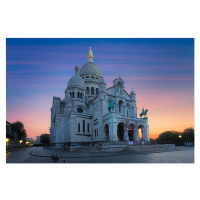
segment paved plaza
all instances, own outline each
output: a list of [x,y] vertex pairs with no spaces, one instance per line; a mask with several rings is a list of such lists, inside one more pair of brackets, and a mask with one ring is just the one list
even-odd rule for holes
[[114,152],[104,152],[96,150],[96,152],[94,148],[86,148],[78,149],[72,152],[68,152],[68,151],[56,148],[32,147],[25,148],[10,152],[7,152],[6,157],[6,162],[9,163],[194,163],[194,148],[190,147],[182,147],[166,146],[162,145],[158,146],[150,145],[152,146],[132,146],[124,149],[124,150],[118,152],[112,151]]

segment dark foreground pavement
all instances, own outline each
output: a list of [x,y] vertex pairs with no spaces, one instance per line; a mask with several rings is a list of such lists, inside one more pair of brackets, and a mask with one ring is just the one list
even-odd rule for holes
[[[6,162],[9,163],[194,163],[194,148],[188,147],[189,148],[181,147],[145,146],[136,146],[134,147],[128,148],[122,151],[118,152],[97,152],[83,151],[67,152],[63,150],[59,149],[45,149],[42,147],[30,147],[6,153]],[[55,162],[50,155],[57,155],[58,158]]]

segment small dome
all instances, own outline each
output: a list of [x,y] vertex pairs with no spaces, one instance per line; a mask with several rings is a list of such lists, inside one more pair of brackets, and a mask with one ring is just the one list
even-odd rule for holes
[[92,62],[89,62],[85,64],[81,67],[80,72],[80,76],[89,75],[96,75],[100,77],[103,77],[102,74],[101,70],[99,68],[96,64]]
[[68,87],[68,89],[73,88],[78,88],[86,90],[85,89],[85,83],[79,74],[79,68],[76,64],[75,69],[75,75],[71,77],[68,83],[67,89]]

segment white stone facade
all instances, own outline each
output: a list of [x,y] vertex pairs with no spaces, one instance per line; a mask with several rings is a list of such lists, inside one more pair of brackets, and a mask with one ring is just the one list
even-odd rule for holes
[[[133,141],[133,143],[149,143],[149,130],[148,119],[147,117],[141,118],[137,118],[136,94],[135,95],[133,89],[129,95],[124,88],[124,82],[120,77],[113,80],[113,86],[109,88],[106,88],[106,84],[103,78],[101,71],[97,65],[93,63],[93,54],[90,48],[88,55],[88,63],[82,66],[79,73],[79,67],[75,65],[75,75],[69,80],[64,99],[57,97],[53,97],[53,102],[51,110],[51,117],[50,140],[51,143],[57,146],[62,146],[68,144],[76,144],[106,141]],[[142,132],[142,137],[139,139],[138,130],[139,128]]]

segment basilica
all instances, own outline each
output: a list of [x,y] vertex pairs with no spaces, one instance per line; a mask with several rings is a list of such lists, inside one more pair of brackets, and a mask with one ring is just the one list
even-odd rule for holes
[[[107,87],[100,68],[93,62],[93,53],[90,47],[88,54],[88,62],[79,69],[78,65],[75,66],[75,74],[69,80],[65,92],[65,96],[63,99],[54,96],[52,104],[51,113],[50,142],[55,146],[88,144],[102,142],[127,142],[127,144],[149,144],[149,128],[147,114],[146,116],[148,110],[143,110],[139,117],[137,117],[136,95],[133,89],[129,94],[125,89],[125,84],[123,80],[120,76],[113,80],[113,86],[108,88]],[[140,137],[139,136],[139,131],[141,132]]]

